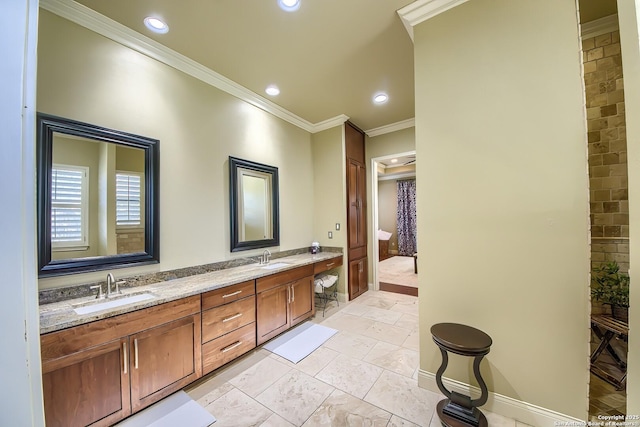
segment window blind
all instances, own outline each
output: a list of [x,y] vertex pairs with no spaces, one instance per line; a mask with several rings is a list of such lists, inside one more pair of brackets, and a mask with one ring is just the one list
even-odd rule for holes
[[51,239],[52,243],[85,243],[85,226],[86,220],[84,216],[85,209],[82,203],[86,203],[85,190],[85,182],[87,178],[87,173],[86,168],[58,167],[52,167],[51,214]]
[[116,173],[116,226],[137,226],[141,225],[141,176],[137,174],[127,173]]

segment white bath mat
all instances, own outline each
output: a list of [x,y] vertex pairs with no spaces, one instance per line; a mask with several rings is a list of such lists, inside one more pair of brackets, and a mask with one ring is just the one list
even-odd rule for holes
[[174,394],[136,414],[117,425],[119,427],[207,427],[216,422],[216,419],[204,408],[192,399],[184,392],[184,391],[180,391]]
[[310,322],[306,322],[301,325],[287,332],[264,345],[263,348],[268,350],[294,363],[298,363],[320,346],[338,331],[334,329]]

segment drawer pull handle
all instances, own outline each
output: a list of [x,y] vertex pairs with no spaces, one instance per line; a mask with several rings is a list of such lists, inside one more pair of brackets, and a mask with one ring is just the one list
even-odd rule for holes
[[291,286],[292,296],[291,301],[292,303],[295,302],[295,289],[293,285]]
[[222,298],[226,298],[234,296],[239,294],[243,291],[242,290],[238,290],[238,291],[228,294],[222,296]]
[[244,314],[242,313],[238,313],[230,317],[226,318],[222,320],[223,323],[240,317]]
[[123,360],[124,370],[124,374],[127,374],[128,372],[128,358],[127,343],[125,342],[123,342]]
[[336,262],[333,262],[326,265],[327,269],[328,268],[332,267],[335,263]]
[[241,345],[243,343],[240,341],[238,341],[226,347],[221,350],[224,353],[232,350],[237,347]]
[[138,369],[138,340],[136,339],[134,339],[134,368],[137,369]]

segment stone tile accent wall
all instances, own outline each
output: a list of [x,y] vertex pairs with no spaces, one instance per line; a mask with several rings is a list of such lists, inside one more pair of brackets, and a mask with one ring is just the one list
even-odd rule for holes
[[587,115],[590,191],[590,209],[592,248],[592,266],[597,266],[606,261],[617,261],[623,271],[628,271],[629,255],[628,242],[629,228],[627,157],[625,111],[621,49],[618,30],[612,32],[583,40],[584,69]]
[[144,252],[145,248],[145,239],[144,230],[140,231],[132,231],[124,233],[117,233],[117,254],[127,254],[140,252]]

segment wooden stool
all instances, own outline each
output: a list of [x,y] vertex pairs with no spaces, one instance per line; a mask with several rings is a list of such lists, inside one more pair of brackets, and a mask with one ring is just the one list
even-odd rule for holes
[[[484,356],[489,353],[492,340],[489,335],[473,327],[452,323],[440,323],[432,326],[431,331],[434,342],[438,345],[442,355],[442,363],[436,374],[436,381],[440,390],[448,398],[439,402],[436,409],[442,425],[446,427],[488,427],[487,419],[477,407],[486,403],[488,396],[488,389],[480,373],[480,363]],[[442,375],[448,366],[448,356],[447,352],[475,358],[473,368],[475,377],[481,389],[481,394],[480,398],[473,400],[468,396],[452,391],[447,390],[442,383]]]

